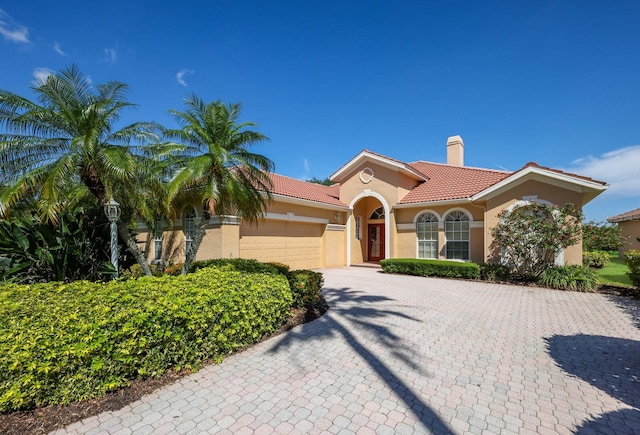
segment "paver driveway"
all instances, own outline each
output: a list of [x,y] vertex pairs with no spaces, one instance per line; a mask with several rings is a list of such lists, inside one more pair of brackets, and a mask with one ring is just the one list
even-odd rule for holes
[[640,433],[640,304],[624,298],[482,283],[380,274],[376,269],[352,268],[325,270],[325,295],[332,309],[322,318],[262,343],[159,390],[118,411],[105,413],[74,424],[57,433],[249,433],[381,433]]

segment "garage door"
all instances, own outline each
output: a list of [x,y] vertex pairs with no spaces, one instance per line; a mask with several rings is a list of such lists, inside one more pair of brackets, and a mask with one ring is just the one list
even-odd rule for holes
[[280,262],[288,265],[293,269],[309,269],[322,267],[322,236],[326,225],[283,221],[267,221],[258,227],[242,225],[240,229],[240,254],[241,258],[255,259],[265,262]]

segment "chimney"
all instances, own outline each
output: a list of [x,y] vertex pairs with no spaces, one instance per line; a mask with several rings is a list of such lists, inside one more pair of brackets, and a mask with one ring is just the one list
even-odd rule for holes
[[461,136],[457,135],[448,138],[447,143],[447,164],[457,166],[464,166],[464,144]]

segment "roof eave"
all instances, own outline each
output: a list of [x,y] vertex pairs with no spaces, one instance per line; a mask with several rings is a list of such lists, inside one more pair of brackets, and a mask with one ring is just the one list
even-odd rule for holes
[[329,178],[332,181],[340,180],[352,171],[353,171],[354,167],[366,161],[374,161],[379,164],[388,168],[396,170],[414,178],[426,181],[428,178],[407,166],[407,164],[402,164],[394,160],[385,158],[367,151],[363,150],[346,164],[332,174]]
[[468,197],[466,198],[453,199],[447,200],[425,201],[409,203],[400,203],[393,206],[394,209],[413,208],[417,207],[432,206],[437,206],[457,204],[463,204],[471,202],[471,198]]
[[274,201],[277,201],[292,204],[301,205],[319,208],[330,210],[343,211],[348,211],[349,207],[346,205],[342,206],[340,205],[305,199],[293,197],[285,195],[272,193],[271,196]]
[[486,200],[506,191],[510,186],[515,183],[519,184],[537,175],[561,182],[576,186],[575,190],[583,193],[583,205],[590,201],[609,187],[609,185],[600,182],[592,181],[569,175],[547,170],[534,166],[529,166],[521,170],[485,189],[472,196],[470,201]]

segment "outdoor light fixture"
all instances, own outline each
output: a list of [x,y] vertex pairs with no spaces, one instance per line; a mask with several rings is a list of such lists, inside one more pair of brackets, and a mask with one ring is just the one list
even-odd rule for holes
[[104,211],[111,224],[110,226],[111,246],[111,262],[115,269],[115,278],[119,277],[118,276],[118,248],[117,225],[117,221],[120,216],[121,209],[120,208],[120,204],[118,203],[111,197],[109,201],[104,205]]

